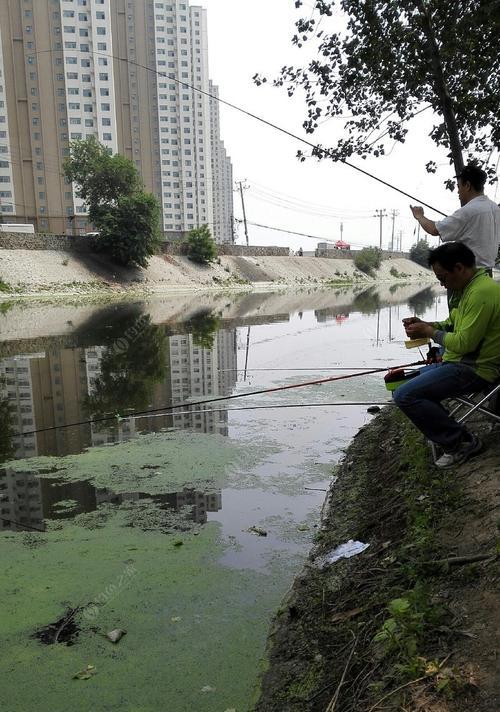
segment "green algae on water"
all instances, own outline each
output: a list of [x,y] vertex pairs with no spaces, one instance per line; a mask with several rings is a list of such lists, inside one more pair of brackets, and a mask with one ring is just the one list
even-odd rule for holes
[[[90,530],[67,521],[60,530],[43,534],[47,544],[35,552],[24,546],[18,533],[1,534],[4,576],[0,584],[0,593],[4,607],[4,644],[0,653],[0,673],[9,710],[20,712],[36,708],[43,712],[69,710],[84,712],[93,709],[126,712],[167,710],[181,712],[247,709],[256,681],[256,671],[264,648],[268,622],[281,597],[290,570],[282,565],[268,572],[238,570],[221,565],[220,559],[226,547],[215,522],[203,527],[198,536],[182,534],[183,547],[173,546],[176,537],[122,526],[122,512],[110,517],[106,527]],[[75,646],[46,645],[32,638],[34,631],[61,617],[65,610],[78,606],[84,608],[77,621],[81,629]],[[105,639],[104,632],[117,628],[127,629],[127,636],[116,648]],[[75,673],[90,664],[96,666],[96,675],[85,684],[73,679]],[[202,691],[208,686],[215,691],[209,695]]]
[[185,487],[205,490],[222,487],[234,472],[243,468],[247,470],[257,463],[265,454],[265,450],[261,445],[257,448],[250,444],[240,444],[220,435],[196,433],[185,431],[141,435],[124,443],[91,448],[80,454],[63,457],[40,457],[8,462],[4,466],[16,472],[33,473],[40,477],[49,477],[71,482],[88,481],[97,488],[108,488],[117,494],[139,492],[152,495],[176,492]]

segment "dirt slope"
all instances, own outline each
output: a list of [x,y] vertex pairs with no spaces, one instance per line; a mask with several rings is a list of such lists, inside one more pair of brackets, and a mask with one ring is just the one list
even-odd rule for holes
[[[60,251],[0,250],[0,280],[16,289],[25,292],[49,290],[78,292],[96,288],[119,289],[126,287],[145,288],[157,291],[164,291],[186,289],[227,288],[274,285],[355,281],[372,284],[375,280],[358,271],[351,260],[324,259],[311,257],[240,257],[222,256],[219,261],[209,266],[198,266],[184,257],[156,256],[151,259],[146,270],[128,269],[112,265],[103,255],[85,255]],[[429,271],[408,260],[398,259],[383,261],[376,279],[394,281],[399,278],[406,281],[427,279],[430,275]]]

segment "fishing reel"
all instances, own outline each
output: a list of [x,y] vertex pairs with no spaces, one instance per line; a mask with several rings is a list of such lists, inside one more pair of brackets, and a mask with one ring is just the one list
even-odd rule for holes
[[442,352],[439,346],[429,346],[429,348],[426,357],[426,364],[429,365],[442,362]]

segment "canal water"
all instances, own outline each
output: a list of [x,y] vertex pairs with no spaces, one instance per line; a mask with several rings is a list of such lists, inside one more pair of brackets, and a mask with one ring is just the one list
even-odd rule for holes
[[[326,384],[189,406],[197,402],[417,360],[420,354],[404,349],[401,319],[414,313],[427,320],[446,316],[446,299],[439,289],[423,285],[396,285],[378,290],[346,289],[294,293],[222,295],[180,295],[133,303],[18,306],[6,303],[0,315],[0,541],[3,574],[0,585],[2,608],[0,667],[3,701],[8,712],[86,710],[145,712],[245,712],[252,708],[270,622],[313,544],[324,498],[338,460],[358,429],[370,420],[368,403],[389,401],[381,373]],[[116,628],[127,632],[116,644],[105,636]]]

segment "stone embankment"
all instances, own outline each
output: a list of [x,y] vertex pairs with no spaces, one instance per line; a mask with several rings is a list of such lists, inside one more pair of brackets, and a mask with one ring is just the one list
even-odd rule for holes
[[364,284],[372,284],[377,281],[425,281],[433,277],[428,270],[403,257],[384,259],[376,275],[371,277],[357,270],[352,259],[340,259],[290,256],[279,254],[244,256],[222,254],[210,267],[197,265],[184,256],[165,254],[154,256],[146,269],[129,269],[114,265],[103,255],[78,251],[23,249],[0,249],[0,294],[7,296],[13,292],[18,294],[55,293],[81,293],[106,290],[113,291],[129,290],[159,292],[200,289],[271,289],[282,286],[327,285],[358,282]]

